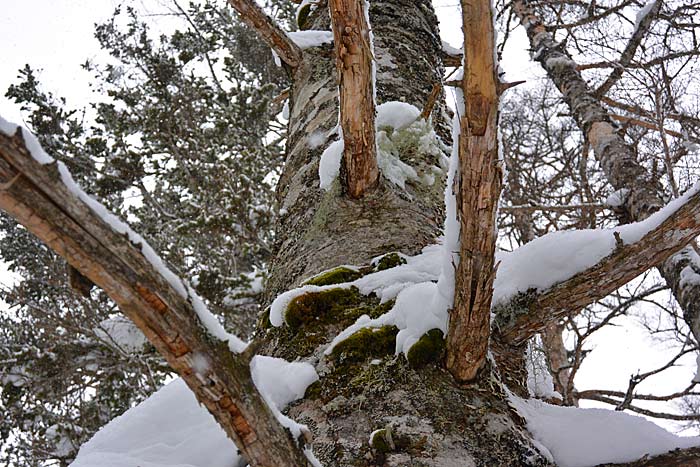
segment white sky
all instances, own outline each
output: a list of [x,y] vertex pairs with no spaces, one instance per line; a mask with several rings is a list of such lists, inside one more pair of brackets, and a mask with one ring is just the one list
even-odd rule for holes
[[[0,114],[7,120],[21,122],[21,111],[3,96],[9,85],[17,82],[17,70],[29,63],[33,68],[43,70],[37,75],[45,89],[67,99],[69,106],[84,106],[91,101],[91,75],[81,69],[80,65],[89,59],[99,62],[104,57],[94,36],[94,24],[106,20],[121,2],[117,0],[0,0],[0,44],[2,48],[2,59],[0,65]],[[637,326],[609,328],[595,338],[596,350],[589,355],[577,378],[577,388],[582,389],[591,388],[625,390],[630,376],[639,370],[648,371],[663,361],[667,354],[648,338]],[[518,29],[505,52],[502,65],[506,72],[508,81],[527,79],[531,81],[542,75],[538,65],[530,62],[526,50],[527,40],[522,30]],[[458,0],[434,0],[444,38],[454,46],[460,44],[460,15],[457,8]],[[665,394],[683,388],[694,374],[693,358],[689,356],[685,361],[685,366],[673,370],[673,377],[656,378],[651,388],[648,384],[645,390]],[[168,0],[138,0],[127,3],[149,12],[155,13],[167,11]],[[663,423],[668,428],[673,428],[673,424]]]

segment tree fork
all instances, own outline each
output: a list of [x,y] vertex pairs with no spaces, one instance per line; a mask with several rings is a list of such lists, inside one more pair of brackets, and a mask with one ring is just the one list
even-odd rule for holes
[[226,344],[209,334],[198,317],[190,295],[184,296],[126,235],[116,232],[108,222],[75,195],[67,185],[56,162],[44,165],[33,158],[19,127],[13,137],[0,131],[0,207],[24,226],[81,273],[99,286],[140,329],[175,371],[179,373],[191,389],[241,451],[252,466],[269,467],[298,467],[307,465],[306,458],[288,432],[278,421],[258,392],[252,380],[246,354],[233,354]]
[[455,188],[460,229],[460,260],[456,273],[454,308],[451,313],[447,340],[447,368],[458,381],[473,380],[486,361],[490,331],[490,309],[495,275],[494,258],[496,238],[496,210],[502,185],[502,174],[498,159],[497,125],[498,121],[498,85],[494,52],[494,35],[490,0],[462,0],[464,44],[464,74],[462,85],[465,103],[465,114],[460,119],[459,158],[460,164]]
[[359,198],[377,185],[379,176],[376,153],[374,83],[370,31],[365,8],[369,8],[364,0],[329,0],[329,6],[335,47],[340,99],[340,120],[344,143],[343,166],[342,177],[345,190],[350,197]]

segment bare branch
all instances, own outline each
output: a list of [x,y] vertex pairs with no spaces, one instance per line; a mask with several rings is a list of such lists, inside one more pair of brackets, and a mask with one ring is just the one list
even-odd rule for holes
[[[566,50],[563,44],[556,43],[527,0],[513,0],[513,9],[525,28],[537,60],[560,91],[576,122],[584,134],[610,183],[617,190],[624,189],[627,193],[625,204],[618,214],[622,223],[645,219],[664,204],[661,195],[663,191],[660,181],[638,162],[634,148],[626,143],[613,124],[612,119],[581,75],[576,64]],[[688,248],[679,252],[670,260],[658,268],[684,312],[684,317],[696,338],[700,337],[700,284],[680,279],[683,271],[695,271],[698,265],[694,263],[695,253]]]
[[340,96],[340,121],[344,139],[343,172],[344,187],[351,198],[359,198],[377,185],[379,174],[376,155],[375,112],[372,54],[369,27],[365,13],[365,2],[349,0],[330,0],[329,5],[334,39]]
[[642,459],[628,463],[610,464],[601,464],[595,467],[700,467],[700,447],[685,449],[677,449],[664,454],[652,457],[646,457]]
[[292,68],[296,68],[302,61],[302,51],[290,38],[263,10],[254,0],[228,0],[228,2],[239,14],[242,20],[257,33],[264,42],[288,65]]
[[253,384],[247,357],[230,352],[227,344],[208,333],[197,314],[195,299],[178,279],[171,277],[148,257],[152,251],[132,235],[125,235],[114,230],[113,224],[83,201],[69,184],[66,169],[55,162],[44,165],[34,159],[23,137],[19,128],[13,137],[0,131],[0,207],[67,260],[69,264],[104,290],[139,328],[179,374],[243,453],[252,466],[306,466],[306,459],[289,434],[280,424]]
[[595,96],[603,96],[609,91],[622,76],[625,69],[632,61],[641,42],[648,32],[653,22],[661,8],[662,0],[657,0],[649,11],[641,19],[638,23],[628,43],[616,64],[614,69],[605,81],[595,91]]
[[471,381],[485,362],[489,339],[490,311],[495,273],[494,258],[496,235],[496,210],[502,186],[502,173],[498,158],[497,124],[498,120],[498,98],[496,67],[494,60],[494,35],[490,0],[462,0],[465,66],[462,90],[464,95],[465,113],[460,119],[459,156],[459,172],[455,178],[458,216],[460,223],[460,261],[456,271],[455,304],[450,319],[447,340],[447,368],[458,381]]
[[657,227],[647,233],[638,241],[629,245],[619,244],[611,254],[585,270],[541,292],[533,291],[518,294],[505,304],[500,304],[493,309],[497,316],[495,323],[499,338],[516,345],[520,344],[549,324],[571,313],[575,313],[592,303],[604,297],[650,268],[660,263],[684,247],[700,233],[700,193],[695,193],[676,211]]

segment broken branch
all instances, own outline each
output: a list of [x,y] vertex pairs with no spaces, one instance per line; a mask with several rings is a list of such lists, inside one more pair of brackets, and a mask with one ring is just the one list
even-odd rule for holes
[[373,55],[370,44],[370,32],[365,9],[368,8],[365,1],[339,0],[330,0],[329,4],[336,56],[340,98],[340,122],[343,134],[344,147],[342,176],[344,187],[351,198],[360,198],[368,191],[377,185],[379,176],[376,151],[374,82],[372,61]]
[[495,273],[494,257],[496,237],[496,210],[502,186],[502,174],[498,159],[498,100],[496,66],[494,59],[494,35],[490,0],[462,0],[465,64],[464,76],[462,83],[465,111],[460,119],[459,156],[459,171],[455,178],[455,190],[460,228],[460,260],[456,273],[454,307],[450,316],[447,340],[447,368],[458,381],[471,381],[485,364],[490,332],[490,311]]
[[154,253],[139,237],[124,226],[118,226],[101,205],[94,204],[74,185],[65,167],[55,162],[41,164],[26,145],[22,130],[18,128],[13,136],[0,131],[0,207],[61,256],[73,267],[101,288],[139,328],[187,384],[242,452],[251,465],[296,467],[306,465],[306,458],[262,398],[253,383],[247,359],[230,351],[227,344],[206,330],[196,297],[154,257]]

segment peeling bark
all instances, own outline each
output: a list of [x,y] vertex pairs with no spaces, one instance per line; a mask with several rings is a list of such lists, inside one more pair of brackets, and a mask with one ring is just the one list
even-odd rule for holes
[[494,35],[490,0],[462,0],[465,65],[462,89],[464,95],[465,115],[460,118],[461,133],[459,140],[459,173],[454,182],[460,231],[460,260],[456,273],[454,308],[451,313],[447,342],[447,368],[458,381],[473,380],[485,363],[489,339],[491,302],[495,275],[494,260],[496,237],[496,210],[502,186],[502,171],[498,157],[498,101],[496,69],[494,54]]
[[377,185],[379,174],[376,151],[374,85],[370,32],[365,15],[366,2],[353,0],[329,0],[329,4],[336,55],[340,101],[340,122],[344,142],[343,167],[342,175],[344,187],[351,198],[359,198]]
[[182,295],[126,236],[117,232],[87,205],[76,197],[64,183],[56,163],[43,166],[30,155],[20,130],[11,138],[0,131],[0,207],[67,260],[70,265],[106,292],[139,328],[175,371],[180,374],[201,403],[205,406],[253,466],[267,467],[278,466],[298,467],[306,465],[306,459],[288,432],[279,423],[253,384],[247,359],[230,351],[227,344],[210,335],[200,321],[190,298]]

